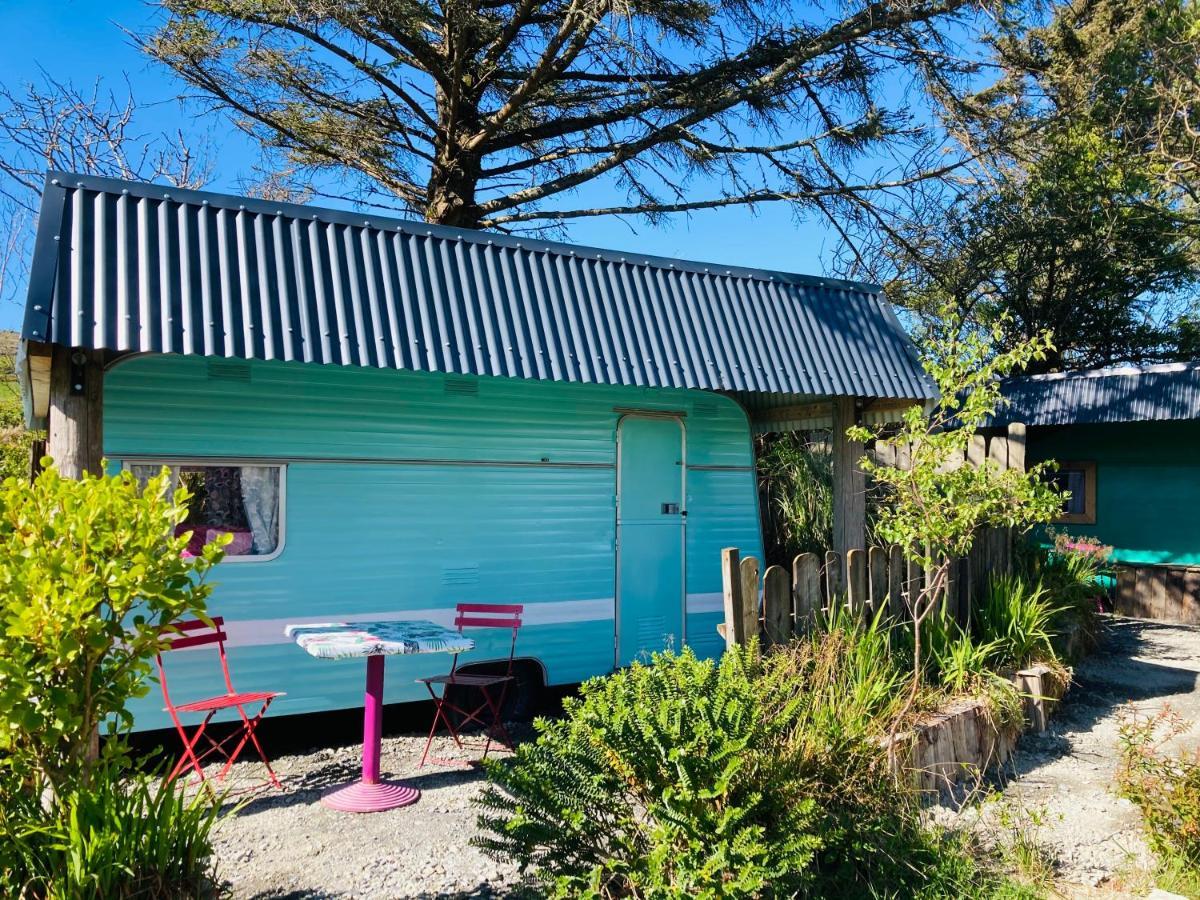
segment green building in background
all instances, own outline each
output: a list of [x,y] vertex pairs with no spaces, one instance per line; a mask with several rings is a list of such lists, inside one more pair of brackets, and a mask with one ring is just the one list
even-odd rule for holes
[[1118,570],[1116,608],[1128,614],[1200,622],[1200,361],[1027,376],[1008,380],[1004,392],[1010,404],[997,415],[997,426],[1019,421],[1027,426],[1027,462],[1032,464],[1052,458],[1060,463],[1055,478],[1071,494],[1056,525],[1071,534],[1093,536],[1111,547]]

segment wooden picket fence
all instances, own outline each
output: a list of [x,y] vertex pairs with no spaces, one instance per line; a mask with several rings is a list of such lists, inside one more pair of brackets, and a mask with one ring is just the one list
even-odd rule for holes
[[[822,556],[806,552],[795,557],[790,572],[783,566],[773,565],[760,575],[760,561],[753,556],[741,557],[737,547],[722,550],[723,595],[725,621],[719,628],[728,646],[744,644],[750,636],[759,635],[768,643],[782,643],[811,629],[821,614],[828,614],[835,604],[844,604],[856,615],[869,619],[882,610],[895,623],[909,619],[910,600],[926,585],[927,573],[919,566],[906,560],[898,546],[850,550],[845,557],[831,550]],[[954,559],[946,589],[939,600],[946,612],[964,625],[969,621],[972,595],[971,557]]]

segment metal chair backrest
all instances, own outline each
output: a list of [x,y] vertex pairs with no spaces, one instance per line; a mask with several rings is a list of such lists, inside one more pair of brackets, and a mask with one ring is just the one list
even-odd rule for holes
[[225,648],[226,632],[224,628],[224,618],[217,616],[207,622],[199,619],[175,622],[169,626],[171,633],[164,636],[165,644],[156,656],[156,663],[163,695],[168,708],[172,708],[162,654],[170,651],[216,644],[225,685],[230,694],[234,693]]
[[[522,624],[523,605],[513,604],[460,603],[456,605],[456,616],[453,623],[461,634],[465,627],[511,629],[512,635],[508,657],[506,675],[512,674],[517,634]],[[452,675],[457,669],[458,654],[455,654],[451,669]]]

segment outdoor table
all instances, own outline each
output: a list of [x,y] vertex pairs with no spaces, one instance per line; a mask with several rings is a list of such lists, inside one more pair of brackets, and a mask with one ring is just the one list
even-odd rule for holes
[[384,667],[385,655],[443,652],[456,653],[472,650],[475,642],[455,630],[427,621],[385,621],[379,622],[295,624],[286,626],[285,633],[312,656],[322,659],[367,658],[366,684],[364,700],[364,733],[361,780],[329,790],[322,795],[321,802],[334,809],[352,812],[382,811],[415,803],[421,794],[418,790],[403,783],[380,781],[380,768]]

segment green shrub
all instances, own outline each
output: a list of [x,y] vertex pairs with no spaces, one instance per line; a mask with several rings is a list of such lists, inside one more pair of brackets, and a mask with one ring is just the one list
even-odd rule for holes
[[[482,836],[474,842],[496,857],[516,861],[542,892],[561,897],[687,897],[970,896],[993,882],[921,825],[916,800],[889,775],[881,740],[904,697],[906,672],[886,649],[886,633],[873,626],[843,627],[836,625],[818,638],[798,640],[759,657],[756,650],[732,650],[718,662],[696,659],[692,652],[656,654],[651,665],[641,665],[586,683],[560,720],[536,722],[537,740],[520,746],[512,759],[488,762],[489,785],[480,797]],[[950,885],[951,871],[969,870],[971,884]]]
[[53,816],[30,794],[0,812],[0,824],[7,839],[0,850],[0,888],[5,896],[70,900],[108,900],[112,898],[198,897],[213,893],[210,832],[217,818],[218,804],[203,790],[188,800],[181,790],[142,773],[123,780],[121,769],[111,761],[96,766],[87,788],[75,787],[57,799]]
[[1200,749],[1189,752],[1171,752],[1169,743],[1189,730],[1189,725],[1168,708],[1150,716],[1140,716],[1131,707],[1122,718],[1119,729],[1121,763],[1117,777],[1117,791],[1140,808],[1149,842],[1164,864],[1180,868],[1195,876],[1200,876]]
[[681,655],[657,654],[651,666],[639,665],[584,685],[579,699],[567,701],[564,720],[538,723],[538,741],[520,747],[513,765],[490,764],[489,775],[509,796],[493,787],[484,793],[481,823],[491,834],[479,843],[490,852],[533,866],[559,896],[670,892],[677,896],[755,895],[775,880],[786,882],[809,869],[820,842],[815,833],[816,805],[773,766],[787,754],[787,740],[803,701],[792,696],[769,708],[756,683],[764,674],[755,652],[729,652],[720,664],[699,660],[687,649]]
[[[173,535],[185,512],[186,492],[170,495],[167,476],[152,478],[143,491],[131,474],[75,480],[61,478],[53,468],[46,468],[32,485],[13,477],[0,484],[0,769],[0,787],[17,785],[40,794],[45,787],[62,796],[85,787],[96,758],[95,736],[103,724],[114,735],[130,725],[127,701],[147,692],[150,663],[168,623],[181,617],[201,614],[211,589],[202,577],[221,556],[220,548],[212,544],[196,559],[182,558],[188,537]],[[124,746],[116,740],[105,743],[109,753],[119,754]]]
[[981,601],[972,611],[973,629],[977,639],[992,646],[991,665],[998,669],[1019,669],[1036,662],[1055,662],[1057,658],[1053,645],[1054,622],[1061,609],[1051,604],[1051,596],[1040,583],[1032,583],[1021,575],[1011,573],[990,579]]
[[789,433],[766,440],[756,457],[762,503],[765,536],[769,552],[767,558],[788,565],[797,554],[805,552],[823,553],[831,546],[833,530],[832,497],[832,455],[827,443],[812,443],[799,435]]

